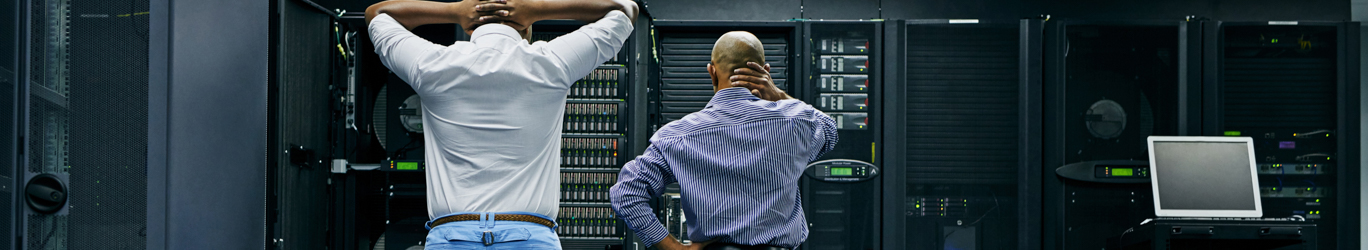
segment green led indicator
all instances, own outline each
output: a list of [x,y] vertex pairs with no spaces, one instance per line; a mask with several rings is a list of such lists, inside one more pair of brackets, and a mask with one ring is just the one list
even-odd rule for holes
[[396,162],[395,167],[398,170],[418,170],[418,162]]
[[1111,169],[1112,176],[1133,176],[1133,169],[1131,168],[1115,168]]
[[1241,134],[1241,132],[1239,131],[1225,131],[1224,134],[1226,136],[1240,136]]
[[851,176],[853,173],[852,168],[831,168],[831,175],[834,176]]
[[1273,43],[1278,43],[1278,39],[1275,38],[1270,41]]

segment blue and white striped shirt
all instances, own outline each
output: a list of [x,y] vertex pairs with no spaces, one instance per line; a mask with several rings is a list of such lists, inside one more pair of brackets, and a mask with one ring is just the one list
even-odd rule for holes
[[706,108],[664,126],[650,140],[651,144],[642,155],[625,165],[620,173],[618,183],[610,189],[613,209],[648,246],[654,245],[667,236],[667,231],[654,214],[649,204],[651,198],[661,195],[668,184],[679,182],[681,189],[683,211],[686,217],[690,241],[703,241],[715,239],[719,242],[752,245],[763,244],[793,248],[805,241],[808,232],[799,194],[799,180],[807,164],[835,147],[837,136],[834,119],[805,103],[793,99],[771,102],[759,99],[744,88],[728,88],[717,92]]

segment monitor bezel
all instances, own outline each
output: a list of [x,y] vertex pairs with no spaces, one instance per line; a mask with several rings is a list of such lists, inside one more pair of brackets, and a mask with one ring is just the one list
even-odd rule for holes
[[[1262,217],[1262,203],[1258,185],[1257,165],[1252,137],[1227,137],[1205,136],[1148,136],[1147,141],[1149,153],[1150,176],[1154,208],[1157,217]],[[1158,177],[1163,170],[1156,166],[1155,151],[1155,142],[1223,142],[1227,143],[1234,142],[1244,143],[1249,157],[1249,175],[1252,184],[1250,194],[1255,202],[1253,210],[1228,210],[1186,209],[1164,209],[1160,198]]]

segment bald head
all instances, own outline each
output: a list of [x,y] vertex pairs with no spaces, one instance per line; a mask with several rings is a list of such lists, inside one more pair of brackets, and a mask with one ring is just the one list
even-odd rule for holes
[[711,63],[714,69],[710,70],[713,77],[715,89],[719,90],[730,87],[729,82],[724,80],[732,75],[733,70],[746,67],[746,62],[755,62],[762,65],[765,65],[763,46],[759,39],[754,35],[748,32],[742,31],[733,31],[724,34],[717,40],[713,48],[711,56]]

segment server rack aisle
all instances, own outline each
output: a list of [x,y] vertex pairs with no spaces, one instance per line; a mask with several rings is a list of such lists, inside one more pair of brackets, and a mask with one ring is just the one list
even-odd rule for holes
[[894,23],[886,31],[888,50],[885,69],[886,82],[886,136],[900,143],[889,143],[883,150],[887,180],[883,218],[884,247],[890,249],[1030,249],[1038,247],[1040,172],[1039,157],[1041,98],[1041,41],[1042,20],[907,20]]
[[1299,21],[1237,22],[1212,21],[1205,27],[1203,135],[1218,136],[1246,136],[1254,138],[1260,189],[1264,217],[1302,217],[1319,225],[1319,249],[1357,249],[1359,245],[1359,167],[1360,127],[1358,53],[1359,24],[1352,22],[1313,22]]
[[[1048,249],[1096,249],[1105,247],[1105,239],[1119,234],[1143,220],[1154,216],[1149,178],[1140,170],[1148,168],[1145,138],[1151,135],[1195,135],[1199,122],[1196,108],[1200,103],[1199,88],[1200,20],[1147,21],[1113,21],[1053,20],[1047,22],[1045,33],[1044,113],[1043,188],[1043,248]],[[1095,174],[1097,169],[1107,173],[1108,168],[1124,168],[1132,170],[1132,176]]]

